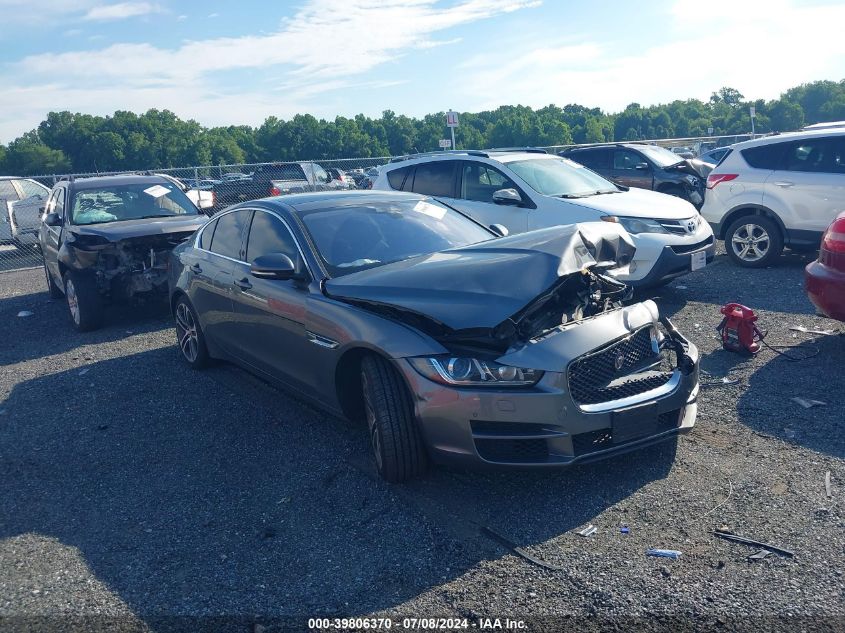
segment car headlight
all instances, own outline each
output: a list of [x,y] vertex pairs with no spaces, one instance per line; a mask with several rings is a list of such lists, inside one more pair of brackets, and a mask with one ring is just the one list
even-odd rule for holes
[[604,216],[600,219],[604,221],[620,224],[626,231],[632,234],[647,233],[670,233],[657,220],[649,219],[614,216]]
[[427,378],[439,383],[452,386],[529,386],[537,383],[543,375],[542,371],[511,366],[474,358],[443,355],[445,356],[413,358],[409,359],[412,366],[421,374]]

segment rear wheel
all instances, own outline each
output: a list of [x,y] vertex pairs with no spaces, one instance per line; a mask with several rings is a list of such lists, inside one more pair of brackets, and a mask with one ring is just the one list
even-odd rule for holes
[[79,273],[72,271],[67,271],[64,276],[64,291],[66,302],[73,325],[80,332],[90,331],[99,328],[102,322],[103,310],[102,301],[93,276]]
[[177,301],[175,312],[177,341],[184,360],[194,369],[200,369],[208,365],[210,359],[202,330],[199,324],[199,320],[187,297],[183,295]]
[[762,215],[743,216],[730,224],[725,235],[725,245],[727,253],[734,262],[741,266],[758,268],[770,265],[783,252],[783,237],[777,224],[771,219]]
[[385,359],[375,356],[368,356],[362,360],[361,378],[365,413],[372,447],[380,476],[390,483],[400,483],[424,473],[427,463],[427,457],[415,418],[411,398],[407,388],[398,373]]

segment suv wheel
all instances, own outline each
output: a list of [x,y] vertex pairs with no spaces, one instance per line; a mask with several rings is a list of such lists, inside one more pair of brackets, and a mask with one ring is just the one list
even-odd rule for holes
[[364,406],[371,444],[380,476],[392,484],[404,482],[424,472],[426,465],[426,455],[414,415],[413,405],[407,388],[396,371],[385,359],[375,356],[367,356],[362,363],[361,378]]
[[93,276],[69,271],[64,274],[64,292],[71,320],[75,328],[81,332],[97,329],[102,324],[102,301]]
[[725,236],[725,244],[727,253],[736,264],[747,267],[764,267],[771,264],[783,252],[783,237],[777,224],[768,217],[760,215],[743,216],[736,220],[729,226]]
[[186,296],[181,296],[177,302],[175,312],[177,341],[184,359],[193,369],[199,369],[207,365],[209,361],[209,356],[203,333],[199,325],[199,321],[194,311]]

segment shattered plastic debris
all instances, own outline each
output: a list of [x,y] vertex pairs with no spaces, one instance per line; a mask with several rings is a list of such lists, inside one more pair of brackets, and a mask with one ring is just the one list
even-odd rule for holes
[[17,317],[22,318],[33,316],[34,313],[31,311],[23,310],[18,312]]
[[591,524],[583,529],[577,532],[580,536],[585,537],[591,536],[597,532],[597,528]]
[[828,498],[832,498],[832,494],[831,475],[830,471],[827,471],[824,480],[826,495]]
[[748,556],[748,559],[754,561],[763,559],[770,555],[772,551],[762,549]]
[[784,436],[788,439],[793,439],[797,436],[795,430],[789,428],[785,428],[783,429],[784,433]]
[[625,534],[629,534],[630,530],[627,524],[622,524],[620,527],[620,533]]
[[670,558],[676,560],[680,557],[682,553],[676,550],[658,549],[652,549],[647,550],[646,554],[649,556]]
[[790,330],[804,333],[822,335],[829,336],[837,334],[837,331],[833,329],[819,330],[813,329],[809,329],[803,326],[790,326]]
[[790,399],[806,409],[812,408],[816,406],[826,406],[826,402],[796,397]]
[[713,532],[714,535],[725,540],[735,542],[768,550],[773,552],[790,558],[794,556],[794,552],[776,546],[755,540],[750,538],[737,535],[732,532],[728,531],[723,527]]
[[88,373],[91,370],[88,368],[83,368],[83,369],[79,371],[78,375],[81,376],[82,376]]
[[676,285],[675,288],[681,290],[686,290],[687,288],[687,286],[685,285]]
[[733,379],[726,376],[718,380],[709,381],[700,383],[702,387],[732,385],[739,383],[739,379]]

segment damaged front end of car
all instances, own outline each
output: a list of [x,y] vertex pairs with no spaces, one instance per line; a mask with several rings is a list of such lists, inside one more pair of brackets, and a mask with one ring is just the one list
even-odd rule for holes
[[59,261],[68,268],[94,275],[99,292],[116,301],[127,301],[138,296],[153,295],[167,296],[167,271],[169,255],[173,248],[190,237],[193,231],[178,231],[113,240],[100,234],[69,232],[59,251]]
[[698,350],[660,313],[654,301],[633,302],[626,286],[612,278],[612,269],[626,265],[635,252],[626,233],[617,227],[578,225],[528,233],[454,250],[380,272],[368,271],[357,278],[326,281],[327,294],[419,330],[433,338],[445,351],[429,356],[397,359],[414,396],[417,415],[437,461],[463,461],[526,466],[560,466],[593,459],[656,442],[690,430],[697,416]]

